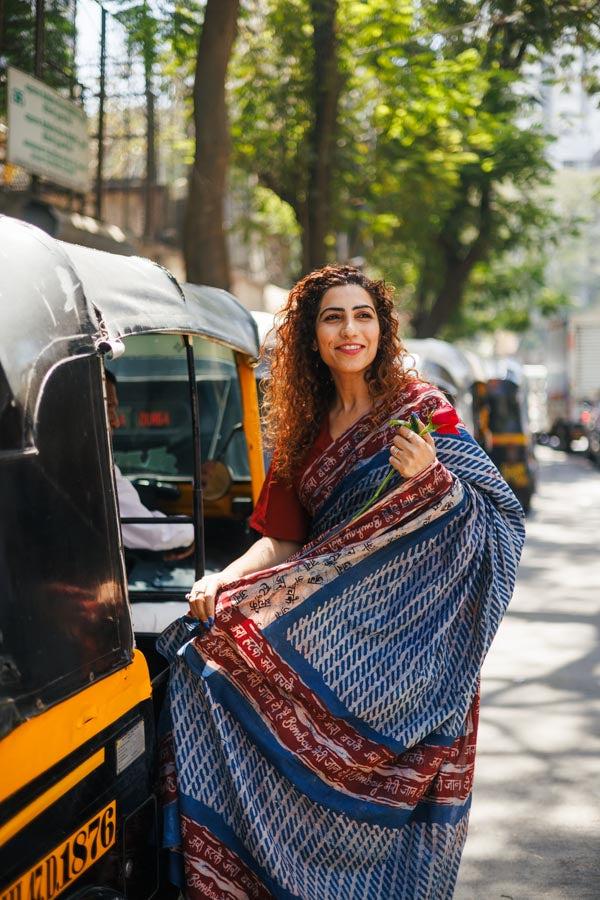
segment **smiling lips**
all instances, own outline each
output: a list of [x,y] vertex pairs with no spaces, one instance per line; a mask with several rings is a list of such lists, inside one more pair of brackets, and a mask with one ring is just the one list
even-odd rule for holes
[[364,345],[352,343],[345,344],[339,345],[336,349],[341,352],[353,355],[359,352],[364,349]]

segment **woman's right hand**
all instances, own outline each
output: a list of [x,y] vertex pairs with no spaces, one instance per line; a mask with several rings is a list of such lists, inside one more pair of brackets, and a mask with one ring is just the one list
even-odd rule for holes
[[216,596],[220,588],[235,581],[248,574],[273,567],[283,562],[300,549],[301,543],[262,536],[240,557],[229,564],[223,572],[207,575],[195,582],[190,592],[186,597],[190,605],[190,614],[199,619],[209,628],[214,622]]
[[195,582],[190,592],[187,596],[190,607],[190,613],[201,621],[208,629],[214,622],[214,616],[216,595],[221,587],[227,583],[227,580],[223,573],[215,573],[203,577]]

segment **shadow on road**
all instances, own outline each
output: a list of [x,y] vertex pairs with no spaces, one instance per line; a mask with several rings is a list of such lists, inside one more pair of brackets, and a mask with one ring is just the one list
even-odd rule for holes
[[499,898],[518,900],[589,900],[600,897],[600,630],[600,471],[584,458],[541,448],[539,490],[526,526],[528,535],[513,601],[482,671],[482,714],[470,831],[454,900],[485,900]]

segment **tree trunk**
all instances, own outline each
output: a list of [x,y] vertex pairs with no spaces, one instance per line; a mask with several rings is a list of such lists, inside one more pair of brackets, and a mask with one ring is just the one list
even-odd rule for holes
[[337,128],[337,114],[340,85],[338,74],[336,24],[337,0],[310,0],[313,28],[314,67],[313,72],[314,119],[309,144],[309,163],[306,223],[303,230],[303,267],[306,272],[324,265],[327,261],[326,240],[331,226],[332,186],[333,161]]
[[[489,246],[489,238],[492,227],[491,190],[490,185],[484,185],[481,189],[479,204],[479,226],[476,236],[467,250],[459,253],[454,233],[461,218],[459,209],[448,215],[446,220],[451,233],[439,235],[438,244],[439,252],[431,255],[431,259],[422,268],[420,282],[416,293],[415,312],[411,322],[416,338],[436,337],[443,327],[449,323],[461,305],[464,291],[471,273],[475,265],[486,256]],[[468,189],[464,188],[460,195],[468,196]]]
[[417,292],[416,311],[411,323],[416,338],[425,338],[437,336],[442,328],[449,322],[460,306],[465,288],[470,274],[476,262],[483,257],[483,246],[480,252],[459,260],[452,254],[448,254],[441,263],[445,276],[441,287],[432,299],[431,292],[424,289]]
[[225,87],[227,69],[236,34],[239,0],[207,0],[203,27],[199,38],[194,88],[194,114],[196,137],[194,162],[191,173],[184,227],[183,246],[188,281],[229,289],[230,285],[229,261],[224,224],[224,204],[230,148],[230,138]]

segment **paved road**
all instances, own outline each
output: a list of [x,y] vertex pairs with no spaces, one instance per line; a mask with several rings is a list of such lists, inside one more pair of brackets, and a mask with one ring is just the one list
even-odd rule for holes
[[540,485],[527,526],[528,534],[514,599],[485,664],[482,676],[482,711],[470,830],[454,900],[600,900],[600,472],[584,459],[540,447]]

